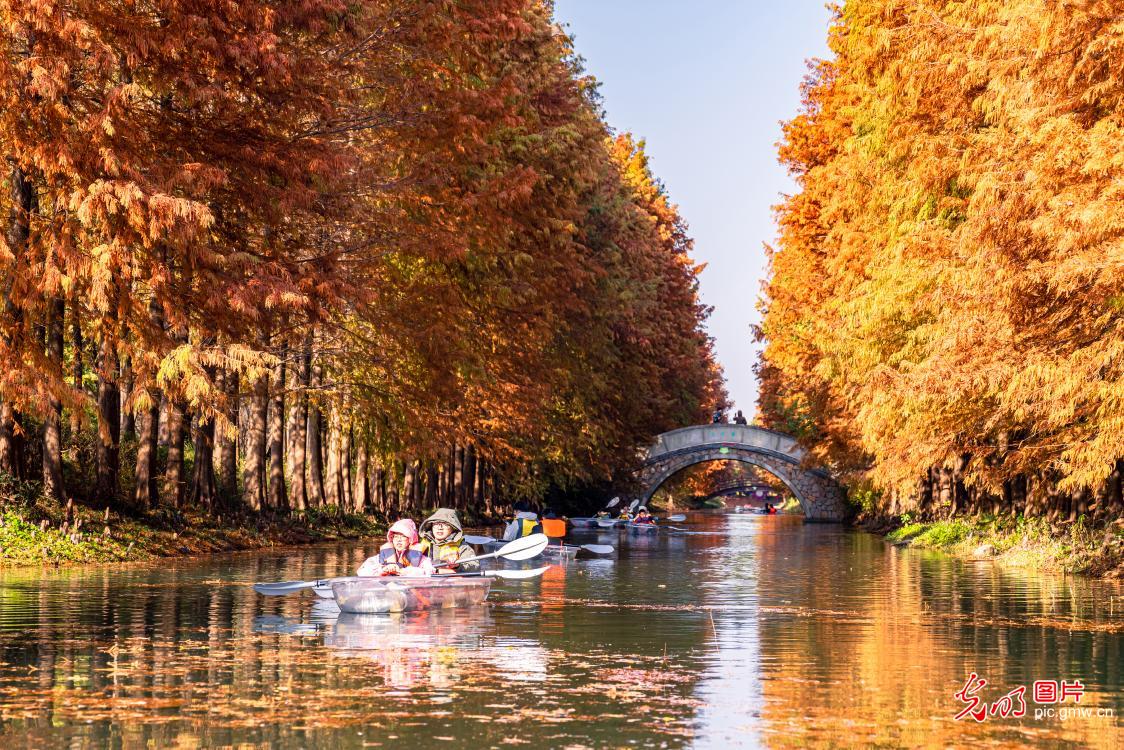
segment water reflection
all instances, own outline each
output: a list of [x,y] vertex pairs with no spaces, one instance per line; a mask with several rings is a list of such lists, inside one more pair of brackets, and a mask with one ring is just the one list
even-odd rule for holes
[[447,736],[472,747],[496,747],[518,741],[544,747],[962,746],[983,741],[996,746],[1119,745],[1120,725],[1093,719],[952,721],[960,706],[953,696],[973,669],[990,680],[989,699],[1039,678],[1080,679],[1087,686],[1082,705],[1123,708],[1121,590],[1118,584],[1019,572],[891,547],[868,535],[777,516],[698,514],[683,525],[699,533],[635,536],[592,529],[574,540],[617,545],[616,558],[579,559],[555,566],[539,581],[497,584],[485,607],[385,616],[348,616],[308,595],[263,599],[249,588],[250,581],[322,577],[352,570],[377,544],[349,544],[153,565],[0,573],[0,736],[11,747],[179,746],[364,747],[406,742],[427,745]]
[[[983,742],[998,747],[1052,746],[1065,741],[1092,747],[1120,747],[1119,723],[1093,718],[1069,721],[991,717],[983,723],[953,721],[953,716],[964,705],[953,697],[972,671],[985,675],[994,689],[983,697],[993,702],[1011,689],[1042,679],[1081,679],[1086,686],[1083,705],[1121,710],[1121,621],[1112,603],[1119,590],[1115,584],[1005,570],[990,563],[975,563],[890,547],[874,537],[767,517],[730,517],[732,567],[744,585],[739,596],[713,588],[706,596],[714,603],[720,652],[699,690],[708,702],[699,747],[847,745],[864,746],[964,746]],[[747,685],[749,698],[744,704],[723,699],[736,684]]]

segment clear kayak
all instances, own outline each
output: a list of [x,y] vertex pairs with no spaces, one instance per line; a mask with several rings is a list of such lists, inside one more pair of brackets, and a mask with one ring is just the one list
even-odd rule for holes
[[332,582],[331,589],[336,602],[342,612],[357,614],[377,614],[463,607],[482,603],[489,593],[492,579],[481,576],[440,578],[436,577],[410,578],[395,576],[380,577],[359,577],[340,579]]
[[648,534],[657,533],[659,527],[655,524],[642,524],[630,523],[627,525],[629,533],[634,534]]
[[593,528],[597,527],[599,518],[578,517],[576,518],[569,518],[570,522],[574,527],[585,528]]
[[573,559],[581,548],[577,546],[558,544],[550,544],[543,550],[542,555],[548,558],[562,560],[566,560]]

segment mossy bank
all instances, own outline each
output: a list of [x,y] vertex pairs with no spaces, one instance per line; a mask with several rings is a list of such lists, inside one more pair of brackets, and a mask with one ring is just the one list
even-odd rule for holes
[[72,502],[62,506],[40,498],[35,483],[18,483],[5,476],[0,483],[0,567],[146,560],[161,557],[199,555],[383,535],[386,524],[368,515],[345,513],[329,508],[277,515],[161,508],[150,511],[122,512],[87,507]]
[[916,521],[906,514],[896,524],[863,522],[865,528],[884,533],[889,541],[897,545],[941,550],[955,555],[980,559],[992,559],[1007,565],[1103,577],[1124,577],[1124,522],[1117,521],[1094,527],[1081,518],[1071,522],[1053,522],[1045,518],[1030,518],[1018,515],[997,515],[985,514],[933,521]]

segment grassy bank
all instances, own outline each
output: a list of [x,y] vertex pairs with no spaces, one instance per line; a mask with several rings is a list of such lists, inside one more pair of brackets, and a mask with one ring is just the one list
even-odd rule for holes
[[0,567],[143,560],[161,557],[205,554],[374,536],[384,534],[386,525],[369,516],[316,510],[288,516],[163,509],[147,512],[125,513],[90,508],[72,503],[62,507],[39,497],[37,485],[4,478],[0,478]]
[[1105,577],[1124,577],[1124,522],[1119,521],[1095,528],[1091,527],[1081,518],[1074,522],[1052,522],[1044,518],[1029,518],[1021,516],[995,516],[986,514],[976,517],[963,517],[931,522],[916,522],[905,515],[901,520],[902,524],[888,533],[886,538],[895,544],[942,550],[953,554],[981,559],[993,559],[1011,565]]

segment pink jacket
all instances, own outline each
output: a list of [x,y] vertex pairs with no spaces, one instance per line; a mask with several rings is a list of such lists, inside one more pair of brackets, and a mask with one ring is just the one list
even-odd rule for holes
[[[411,519],[399,519],[388,530],[388,540],[380,549],[380,553],[364,561],[357,572],[357,576],[379,576],[384,564],[397,561],[404,565],[399,574],[411,576],[428,576],[433,574],[434,568],[429,557],[414,547],[420,542],[416,524]],[[403,556],[404,560],[398,561],[390,537],[394,534],[400,534],[410,539],[410,546]]]

